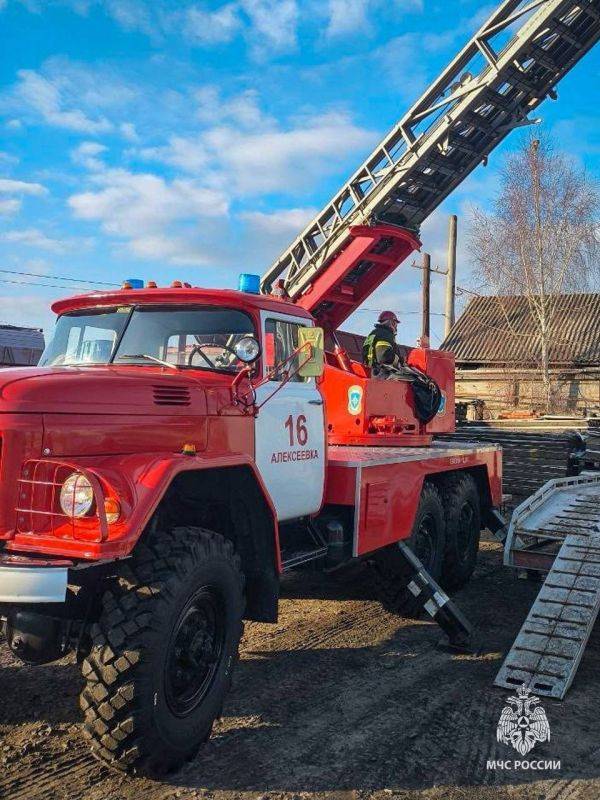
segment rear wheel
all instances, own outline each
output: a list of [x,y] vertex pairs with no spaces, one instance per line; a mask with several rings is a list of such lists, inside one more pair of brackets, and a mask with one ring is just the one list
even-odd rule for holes
[[442,486],[442,496],[446,518],[446,548],[442,568],[441,583],[447,590],[455,590],[466,584],[471,577],[476,565],[479,547],[481,526],[481,508],[479,494],[475,480],[470,474],[466,473],[447,477]]
[[[425,482],[410,538],[407,543],[419,558],[427,571],[435,580],[439,580],[445,546],[445,534],[444,511],[441,498],[435,486]],[[376,551],[372,566],[376,591],[384,607],[388,610],[403,616],[414,617],[419,616],[422,609],[422,602],[411,593],[408,587],[412,574],[411,570],[396,544]]]
[[239,558],[234,552],[232,543],[216,533],[196,528],[178,528],[171,531],[157,531],[137,547],[132,558],[123,564],[121,574],[103,597],[103,611],[99,622],[92,630],[92,649],[82,668],[86,682],[80,701],[85,715],[85,732],[95,755],[111,767],[156,776],[171,771],[195,756],[200,746],[210,736],[214,720],[219,715],[230,684],[242,631],[243,581]]

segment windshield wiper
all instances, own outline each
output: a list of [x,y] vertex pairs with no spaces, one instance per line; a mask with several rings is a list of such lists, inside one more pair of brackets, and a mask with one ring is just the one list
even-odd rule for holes
[[[171,363],[150,355],[146,354],[124,354],[117,356],[118,360],[135,360],[133,359],[142,360],[146,360],[157,363],[164,366],[177,370],[179,370],[179,365]],[[117,364],[118,362],[112,362]]]

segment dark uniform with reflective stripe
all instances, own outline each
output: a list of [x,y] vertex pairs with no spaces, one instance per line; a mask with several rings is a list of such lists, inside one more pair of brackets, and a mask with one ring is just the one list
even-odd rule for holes
[[[364,363],[373,369],[373,374],[376,375],[385,373],[390,374],[394,369],[402,366],[403,360],[393,332],[387,325],[378,323],[373,330],[366,338],[363,345],[363,359]],[[391,370],[381,369],[383,367],[391,368]]]

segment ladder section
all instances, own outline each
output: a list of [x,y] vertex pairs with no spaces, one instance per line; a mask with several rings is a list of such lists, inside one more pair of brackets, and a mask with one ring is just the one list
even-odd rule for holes
[[[416,230],[421,223],[513,128],[532,122],[528,115],[547,97],[557,98],[553,87],[600,38],[600,0],[505,0],[495,12],[319,214],[268,269],[261,281],[261,291],[268,293],[278,278],[283,278],[285,291],[293,300],[301,296],[352,240],[352,227],[382,223]],[[315,292],[311,300],[314,308],[320,300]]]
[[[548,575],[519,633],[496,678],[495,685],[510,688],[524,684],[537,694],[562,699],[572,683],[600,608],[600,483],[592,480],[586,488],[576,487],[574,494],[550,495],[545,504],[553,506],[551,516],[543,514],[543,508],[536,507],[531,516],[537,516],[542,525],[535,535],[548,535],[562,543]],[[522,520],[515,533],[525,541],[535,531],[531,525],[524,525]]]

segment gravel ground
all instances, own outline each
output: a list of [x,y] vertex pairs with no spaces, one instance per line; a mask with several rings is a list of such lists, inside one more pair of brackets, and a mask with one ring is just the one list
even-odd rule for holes
[[502,656],[513,640],[539,588],[502,567],[500,546],[484,541],[476,576],[455,598],[477,628],[480,648],[477,656],[451,655],[437,648],[441,632],[431,622],[403,620],[385,612],[371,596],[365,579],[342,584],[311,573],[295,574],[284,582],[279,625],[247,624],[234,689],[212,737],[197,760],[162,782],[129,778],[111,773],[91,757],[82,738],[77,696],[81,686],[80,672],[72,660],[33,669],[16,663],[4,645],[0,644],[0,797],[9,800],[166,800],[173,797],[230,800],[237,798],[335,798],[339,800],[370,798],[412,798],[566,800],[600,797],[600,680],[600,636],[594,632],[572,689],[564,702],[543,701],[551,726],[551,741],[536,746],[530,758],[561,761],[560,771],[486,769],[487,760],[520,758],[510,747],[496,743],[496,724],[508,692],[492,687]]

